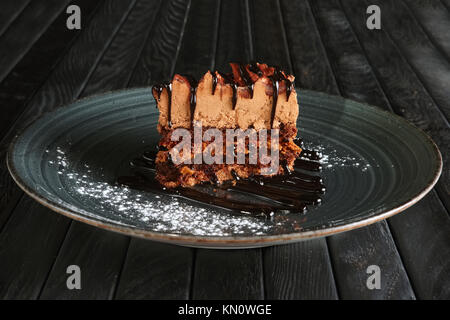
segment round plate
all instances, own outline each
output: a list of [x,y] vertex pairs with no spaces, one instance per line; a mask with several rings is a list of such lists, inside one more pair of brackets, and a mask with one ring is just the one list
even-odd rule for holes
[[133,236],[183,245],[203,247],[230,248],[257,247],[298,241],[304,239],[329,235],[367,225],[396,214],[417,202],[431,190],[442,170],[441,156],[434,142],[424,133],[400,117],[373,107],[334,96],[298,89],[300,106],[299,133],[308,148],[319,150],[323,155],[321,176],[327,189],[320,206],[312,207],[305,213],[280,214],[271,220],[231,213],[227,211],[166,195],[160,195],[132,190],[116,184],[117,177],[127,172],[131,159],[156,146],[160,138],[156,129],[158,115],[150,88],[140,88],[110,93],[81,100],[43,116],[15,138],[9,150],[7,161],[10,172],[17,183],[28,195],[55,211],[88,224]]

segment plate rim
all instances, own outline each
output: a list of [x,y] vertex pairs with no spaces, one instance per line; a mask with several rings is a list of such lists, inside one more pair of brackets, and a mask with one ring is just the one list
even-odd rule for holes
[[406,125],[418,131],[432,147],[437,159],[437,165],[433,177],[426,187],[408,200],[392,209],[378,214],[342,225],[315,230],[301,231],[278,235],[226,236],[200,236],[158,232],[116,224],[88,217],[79,212],[63,206],[36,193],[21,177],[15,167],[12,159],[17,142],[30,127],[47,115],[72,106],[76,103],[80,103],[110,95],[133,91],[139,92],[150,87],[135,87],[131,88],[109,91],[75,100],[44,113],[32,121],[18,132],[9,144],[6,157],[7,168],[15,183],[30,197],[42,205],[69,218],[103,229],[130,236],[151,240],[181,245],[205,247],[217,247],[222,245],[226,248],[230,248],[234,245],[242,248],[247,247],[266,246],[299,241],[332,235],[366,226],[388,218],[405,210],[415,204],[431,191],[439,179],[443,168],[443,162],[441,153],[437,145],[428,134],[401,116],[383,109],[379,107],[340,96],[312,90],[297,88],[300,92],[308,92],[315,96],[320,96],[359,104],[374,111],[394,118]]

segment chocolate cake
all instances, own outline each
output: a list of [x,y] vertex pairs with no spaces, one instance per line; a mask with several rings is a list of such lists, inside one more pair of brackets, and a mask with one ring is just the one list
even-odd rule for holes
[[[297,94],[294,87],[294,76],[288,74],[278,68],[259,63],[247,64],[230,63],[231,73],[206,72],[198,82],[193,77],[176,74],[170,82],[153,86],[152,91],[159,111],[158,130],[161,135],[156,161],[156,179],[164,186],[168,188],[193,186],[200,183],[208,183],[221,184],[251,177],[264,175],[269,177],[283,174],[293,169],[294,162],[300,154],[301,148],[295,144],[297,129],[296,125],[298,114]],[[190,148],[178,153],[178,161],[174,161],[173,154],[179,143],[179,128],[193,137],[197,131],[205,132],[211,129],[217,129],[224,137],[219,140],[217,135],[210,139],[204,139],[199,142],[190,141]],[[277,155],[276,167],[266,171],[275,162],[267,163],[259,152],[257,160],[251,160],[252,151],[265,148],[271,156]],[[223,162],[207,163],[195,160],[197,155],[207,152],[216,159],[223,159]],[[239,145],[238,139],[232,140],[233,148],[230,150],[228,133],[239,131],[247,133]],[[224,161],[238,158],[236,150],[244,152],[245,156],[239,161]],[[258,140],[252,140],[252,129],[258,136]],[[268,133],[266,141],[261,134],[265,129]],[[215,147],[210,146],[215,141]],[[222,143],[224,148],[218,148]]]

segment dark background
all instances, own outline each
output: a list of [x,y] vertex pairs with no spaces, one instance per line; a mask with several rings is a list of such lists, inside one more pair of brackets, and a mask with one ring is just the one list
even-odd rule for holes
[[[0,298],[52,299],[57,298],[116,298],[199,299],[203,298],[270,299],[379,299],[450,298],[450,192],[448,171],[450,98],[450,0],[327,0],[223,1],[93,0],[1,0],[0,5],[0,257]],[[372,104],[401,115],[429,134],[440,147],[444,160],[444,172],[438,184],[423,200],[403,213],[368,227],[329,237],[289,245],[249,250],[226,251],[185,248],[126,237],[76,222],[50,211],[23,194],[10,178],[3,160],[10,140],[19,130],[43,113],[86,95],[128,87],[145,86],[167,79],[175,72],[199,75],[209,69],[227,70],[227,62],[255,60],[281,66],[294,74],[297,86],[343,96]],[[70,3],[81,6],[82,30],[66,29],[66,8]],[[68,290],[66,268],[72,264],[80,265],[82,272],[82,290]],[[380,290],[368,290],[366,268],[373,263],[381,267],[382,285]],[[368,30],[366,8],[371,3],[381,7],[381,30]]]

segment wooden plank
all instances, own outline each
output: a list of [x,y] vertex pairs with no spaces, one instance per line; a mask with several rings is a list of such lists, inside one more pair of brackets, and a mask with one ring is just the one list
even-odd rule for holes
[[299,299],[303,300],[318,299],[337,299],[337,293],[335,284],[327,246],[325,239],[313,240],[303,241],[295,244],[272,247],[263,250],[264,262],[265,288],[267,299]]
[[[251,21],[254,55],[253,60],[260,61],[266,63],[269,65],[277,65],[286,70],[292,70],[291,62],[286,45],[284,27],[282,23],[277,1],[265,0],[263,1],[250,1],[250,17]],[[270,28],[267,26],[270,22]]]
[[15,1],[10,1],[6,3],[4,2],[1,9],[0,14],[0,36],[8,29],[11,24],[23,11],[30,2],[32,0],[19,0]]
[[[434,192],[426,196],[425,201],[421,201],[403,214],[390,218],[390,223],[392,226],[392,231],[406,267],[415,289],[418,298],[423,299],[441,299],[450,300],[450,221],[442,205]],[[427,225],[426,230],[421,226]]]
[[[346,299],[409,299],[415,297],[412,289],[386,222],[382,221],[367,228],[352,231],[328,238],[333,265],[338,285],[340,297]],[[341,94],[352,99],[367,102],[389,110],[390,105],[370,67],[338,1],[309,1],[311,6],[331,65],[337,80],[339,89]],[[369,290],[366,286],[367,275],[366,270],[372,264],[378,264],[385,276],[385,285],[379,290]],[[391,259],[384,259],[387,255]]]
[[[118,0],[108,0],[93,21],[85,29],[76,43],[71,49],[30,103],[25,111],[16,123],[14,130],[19,130],[22,127],[45,112],[50,111],[60,105],[68,102],[77,97],[82,90],[97,64],[127,16],[135,2],[125,2]],[[9,297],[20,298],[35,298],[47,276],[51,266],[47,264],[42,266],[42,270],[34,267],[33,257],[38,254],[40,259],[45,261],[54,260],[63,240],[43,246],[39,244],[50,237],[49,232],[66,234],[66,225],[48,230],[41,227],[43,213],[51,211],[47,209],[35,210],[33,201],[29,201],[27,197],[23,197],[17,208],[12,215],[13,220],[15,215],[32,212],[29,216],[32,222],[26,224],[25,219],[22,231],[16,236],[23,238],[23,242],[28,241],[33,245],[32,249],[18,256],[19,264],[30,259],[32,263],[24,264],[29,270],[20,269],[11,267],[10,263],[17,264],[17,261],[10,259],[1,259],[3,267],[8,271],[0,274],[0,282],[7,278],[13,287],[20,285],[23,281],[27,281],[27,286],[35,288],[29,290],[30,294],[22,291],[15,291],[14,295],[9,291],[4,293]],[[12,192],[13,187],[17,189],[8,174],[5,164],[0,165],[0,184],[3,194]],[[8,242],[4,252],[17,250],[17,243]],[[2,148],[9,142],[15,131],[11,131],[1,142]],[[60,220],[60,215],[51,212],[48,219]],[[8,233],[11,225],[7,224],[1,233]],[[71,81],[64,81],[60,79],[71,79]],[[65,220],[68,227],[69,220]],[[16,223],[20,224],[19,218]],[[4,157],[4,150],[1,155]]]
[[[274,65],[285,66],[291,73],[294,66],[299,75],[303,85],[314,84],[313,86],[320,86],[317,81],[313,81],[303,72],[304,68],[313,75],[313,70],[318,69],[318,74],[326,83],[332,80],[330,71],[322,67],[326,58],[320,50],[320,41],[317,33],[314,33],[313,20],[304,2],[284,3],[280,6],[278,1],[259,1],[252,4],[253,12],[252,19],[254,41],[253,46],[256,60]],[[327,246],[326,240],[322,238],[303,243],[263,249],[266,293],[267,298],[280,299],[337,299],[337,293]],[[318,51],[308,51],[307,56],[303,56],[304,50],[300,52],[293,50],[293,46],[302,46],[306,44]],[[317,56],[316,61],[320,61],[319,69],[308,62],[310,53]],[[305,38],[301,38],[294,32],[300,29],[309,30],[304,32]],[[270,31],[265,31],[267,23],[271,26]],[[273,53],[272,48],[278,48],[279,52]]]
[[264,299],[264,294],[261,257],[261,250],[257,249],[241,250],[202,250],[198,249],[195,265],[195,275],[193,280],[192,299]]
[[216,54],[215,59],[215,69],[222,71],[230,70],[229,62],[237,61],[249,61],[251,58],[250,48],[246,43],[249,38],[246,17],[246,10],[245,1],[235,0],[221,1],[221,14],[219,19],[220,24]]
[[400,1],[390,0],[380,0],[380,5],[384,7],[383,18],[383,25],[382,30],[386,32],[392,39],[394,44],[398,47],[400,52],[404,55],[415,72],[429,93],[448,120],[450,117],[450,101],[449,97],[450,77],[450,66],[449,62],[430,41],[404,3]]
[[26,53],[52,22],[66,6],[69,0],[59,1],[61,0],[51,0],[43,2],[32,1],[24,10],[7,30],[0,38],[0,48],[8,48],[4,50],[0,56],[0,81],[2,81],[5,77],[13,68],[16,64]]
[[135,71],[138,60],[142,55],[149,36],[157,20],[157,15],[160,14],[161,0],[138,0],[137,4],[105,53],[81,95],[83,97],[104,92],[121,89],[128,87],[132,76]]
[[409,0],[404,0],[407,5],[405,6],[411,13],[418,22],[427,36],[436,48],[438,48],[445,57],[450,61],[450,13],[440,0],[421,0],[417,1]]
[[[193,249],[179,247],[138,239],[131,239],[127,256],[114,297],[118,299],[184,299],[188,298],[193,259]],[[131,79],[131,86],[138,86],[148,85],[156,81],[167,80],[171,75],[181,41],[183,37],[186,21],[190,8],[190,1],[175,0],[170,2],[164,1],[158,19],[152,29],[149,40],[144,48]]]
[[[70,30],[64,27],[68,15],[63,10],[39,39],[8,75],[0,84],[0,126],[0,136],[4,136],[6,132],[13,124],[25,107],[26,103],[39,88],[67,51],[70,46],[81,32]],[[94,2],[87,0],[72,1],[72,3],[80,6],[83,11],[83,22],[88,23],[101,2]]]
[[207,70],[213,68],[215,64],[215,52],[217,40],[217,32],[219,19],[218,14],[220,7],[220,1],[202,0],[192,1],[189,18],[188,17],[184,36],[175,66],[174,72],[181,74],[189,74],[193,76],[199,80]]
[[327,52],[331,66],[338,82],[338,88],[341,94],[346,97],[357,101],[369,103],[389,110],[389,103],[378,83],[357,41],[354,36],[346,18],[337,1],[333,0],[328,3],[323,1],[315,2],[310,2],[313,13],[316,18],[317,24]]
[[[385,32],[368,32],[363,24],[364,18],[359,13],[366,4],[356,0],[348,0],[345,10],[373,68],[387,95],[395,112],[404,117],[431,135],[440,147],[444,157],[444,167],[447,166],[449,141],[448,132],[448,126],[414,72]],[[448,246],[448,240],[442,233],[449,233],[447,223],[442,222],[449,219],[447,212],[442,206],[434,191],[429,196],[425,197],[420,203],[409,209],[403,214],[389,220],[402,257],[410,257],[408,261],[404,260],[406,269],[413,282],[416,293],[419,297],[430,297],[429,291],[420,291],[426,286],[417,286],[415,282],[419,279],[429,287],[439,288],[444,285],[437,275],[440,270],[445,269],[445,263],[441,262],[437,249],[430,251],[434,256],[429,258],[435,262],[429,265],[427,271],[417,269],[415,264],[422,264],[424,251],[419,251],[415,247],[402,245],[401,243],[408,243],[415,244],[419,241],[426,243],[433,247],[445,250]],[[428,219],[422,219],[420,224],[415,225],[415,233],[409,232],[406,227],[414,217],[419,212]],[[441,225],[443,230],[438,237],[435,233],[435,225]],[[448,182],[448,173],[444,173],[438,184]]]
[[[73,222],[56,261],[43,290],[41,298],[46,299],[108,299],[112,298],[128,247],[129,241],[128,237],[105,231],[77,222]],[[153,0],[140,0],[135,6],[111,43],[89,80],[81,96],[118,89],[126,87],[151,29],[158,13],[160,3]],[[79,265],[84,275],[83,282],[87,284],[80,290],[68,290],[66,286],[66,267],[71,264]]]
[[[8,222],[4,230],[0,235],[0,297],[3,299],[35,299],[38,295],[49,270],[51,267],[61,243],[65,236],[70,220],[61,215],[53,213],[30,198],[26,197],[17,207],[16,212]],[[45,252],[48,254],[41,254]]]
[[[415,295],[403,265],[388,225],[386,222],[382,222],[352,231],[352,232],[344,234],[339,234],[330,238],[329,243],[338,282],[340,297],[344,299],[376,299],[380,300],[395,299],[415,299]],[[381,290],[369,290],[366,283],[369,276],[367,272],[368,267],[373,265],[379,266],[381,274]]]
[[[128,238],[124,236],[80,223],[72,223],[47,280],[39,297],[41,299],[109,299],[112,297],[116,283],[128,245]],[[69,275],[65,272],[70,265],[75,265],[79,267],[81,272],[81,290],[68,290],[66,282]]]
[[173,75],[173,71],[183,36],[187,18],[187,14],[190,9],[190,0],[178,0],[176,1],[164,2],[160,16],[150,36],[148,44],[144,48],[141,57],[138,62],[130,81],[130,86],[147,86],[162,81],[166,81]]
[[292,4],[284,0],[281,0],[281,7],[291,59],[293,71],[296,86],[313,90],[322,91],[337,95],[339,92],[335,77],[332,70],[324,48],[308,3],[305,1],[298,1]]
[[190,279],[192,271],[193,257],[193,249],[189,249],[184,247],[163,244],[140,239],[133,239],[129,249],[121,280],[116,295],[116,299],[187,299],[189,294]]

